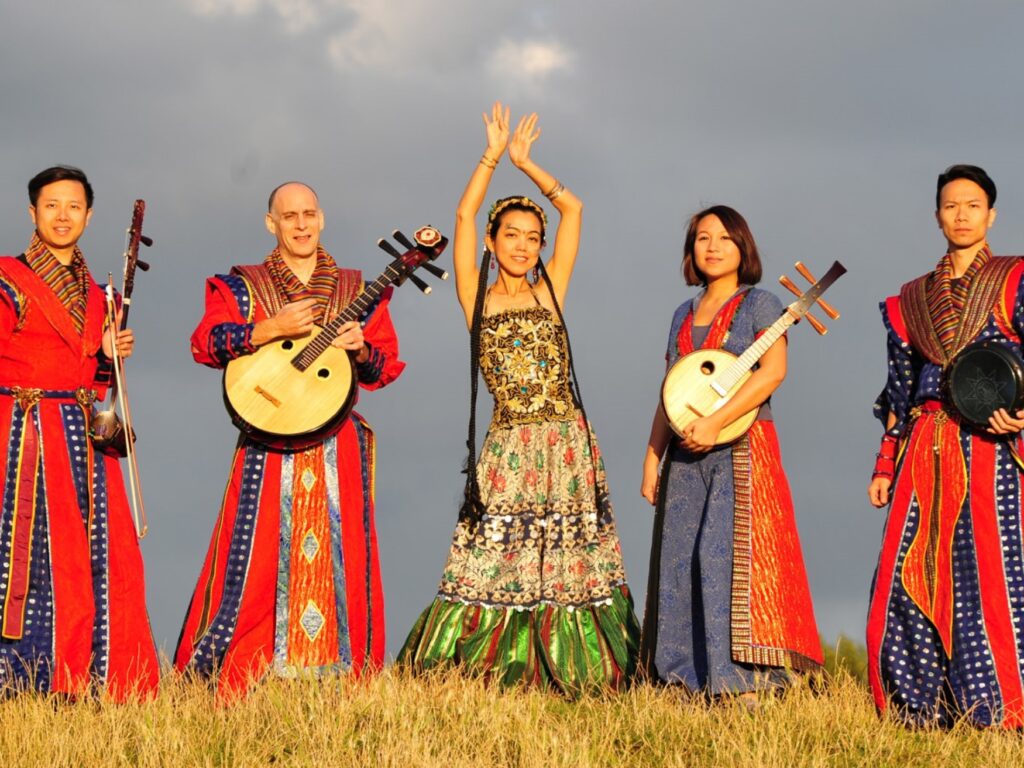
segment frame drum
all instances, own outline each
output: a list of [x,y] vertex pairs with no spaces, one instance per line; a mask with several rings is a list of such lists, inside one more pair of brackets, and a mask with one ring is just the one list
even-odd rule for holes
[[947,380],[947,387],[951,402],[963,419],[975,427],[983,429],[988,427],[988,420],[994,411],[1004,407],[1011,414],[1024,407],[1024,362],[1010,347],[995,341],[989,340],[970,344],[957,355],[950,368]]

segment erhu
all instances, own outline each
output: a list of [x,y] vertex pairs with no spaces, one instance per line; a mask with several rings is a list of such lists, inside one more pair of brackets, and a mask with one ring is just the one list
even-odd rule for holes
[[[123,360],[114,342],[112,358],[113,380],[110,390],[110,407],[93,414],[90,424],[90,437],[97,448],[111,451],[127,460],[130,497],[134,524],[139,538],[145,537],[147,525],[134,443],[135,435],[128,398]],[[123,281],[121,318],[119,325],[117,321],[112,274],[107,281],[106,292],[107,328],[126,329],[133,291],[136,268],[147,271],[150,265],[138,258],[140,243],[151,247],[153,240],[142,234],[142,225],[145,211],[145,202],[141,199],[135,201],[132,220],[127,236]],[[115,408],[120,410],[120,418]]]

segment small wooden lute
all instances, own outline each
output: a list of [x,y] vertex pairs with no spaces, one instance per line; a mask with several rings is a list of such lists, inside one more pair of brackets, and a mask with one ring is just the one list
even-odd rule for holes
[[[729,401],[751,375],[751,369],[767,350],[795,323],[803,317],[820,297],[846,270],[839,262],[835,262],[826,274],[784,310],[781,316],[749,347],[739,357],[722,349],[699,349],[681,358],[668,370],[662,386],[662,406],[671,427],[681,437],[689,424],[718,410]],[[742,437],[755,421],[760,404],[723,428],[716,439],[718,445],[730,443]]]
[[360,319],[389,285],[400,285],[408,278],[428,293],[430,288],[411,273],[423,265],[439,277],[446,278],[448,274],[428,262],[437,259],[449,241],[433,227],[423,227],[414,234],[415,245],[396,231],[393,236],[409,250],[400,254],[383,240],[377,244],[398,257],[335,318],[322,328],[318,327],[303,337],[278,339],[262,346],[254,354],[238,357],[227,365],[223,380],[224,402],[235,425],[250,438],[275,447],[300,448],[315,444],[336,428],[350,412],[355,400],[357,384],[352,355],[331,345],[345,323]]

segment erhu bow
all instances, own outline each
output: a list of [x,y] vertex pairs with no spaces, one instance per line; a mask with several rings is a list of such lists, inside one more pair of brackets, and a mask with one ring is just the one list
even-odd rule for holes
[[[139,538],[145,537],[147,526],[134,442],[135,436],[127,391],[123,360],[118,350],[115,338],[112,349],[113,382],[110,389],[110,408],[94,413],[90,426],[90,435],[96,448],[111,450],[119,456],[127,459],[130,498],[134,524]],[[152,246],[152,239],[142,234],[142,226],[146,203],[141,199],[135,201],[131,226],[128,231],[123,278],[122,305],[121,318],[118,324],[113,285],[113,276],[109,276],[106,290],[107,328],[126,329],[133,291],[136,268],[147,271],[150,265],[138,258],[139,245]],[[115,410],[115,406],[120,409],[121,417]]]

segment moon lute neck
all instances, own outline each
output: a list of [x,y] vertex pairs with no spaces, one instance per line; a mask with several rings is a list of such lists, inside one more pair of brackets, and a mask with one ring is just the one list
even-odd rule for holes
[[756,363],[764,354],[796,321],[798,317],[788,309],[749,347],[721,374],[714,380],[711,386],[723,397],[727,394],[746,373],[751,370]]
[[383,291],[401,276],[400,271],[389,265],[379,277],[364,288],[362,292],[331,321],[324,327],[322,331],[289,362],[299,371],[305,371],[328,349],[339,334],[341,326],[362,316],[366,311],[380,296]]

